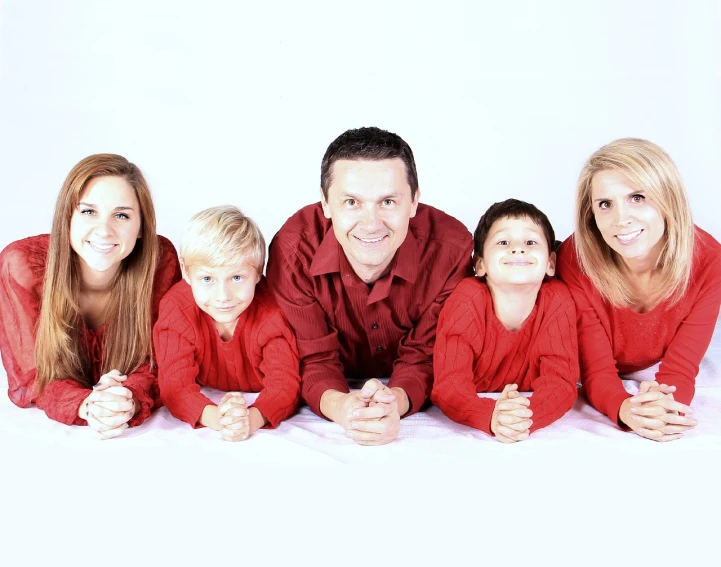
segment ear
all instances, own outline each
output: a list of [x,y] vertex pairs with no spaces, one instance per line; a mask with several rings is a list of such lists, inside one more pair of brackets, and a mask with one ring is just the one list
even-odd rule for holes
[[557,255],[555,251],[549,254],[548,267],[547,265],[546,274],[547,276],[551,277],[555,275],[555,271]]
[[320,200],[325,218],[330,219],[331,219],[331,216],[329,207],[323,192],[322,188],[320,188],[320,193],[321,197]]
[[482,257],[478,257],[475,261],[475,268],[476,276],[480,277],[484,277],[486,275],[486,271],[484,266],[483,263],[483,259]]
[[189,275],[188,275],[186,267],[183,258],[179,258],[179,261],[181,270],[182,278],[186,283],[190,284]]
[[410,218],[414,218],[416,216],[417,208],[419,203],[420,193],[420,188],[417,188],[415,195],[415,197],[412,202]]

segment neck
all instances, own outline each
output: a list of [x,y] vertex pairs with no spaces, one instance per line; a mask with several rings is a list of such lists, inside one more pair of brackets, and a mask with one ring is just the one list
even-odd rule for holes
[[534,308],[541,285],[541,283],[524,285],[510,286],[502,288],[495,286],[491,283],[487,283],[492,297],[494,311],[496,316],[506,329],[510,331],[515,331],[519,330]]
[[80,289],[81,293],[100,293],[110,291],[111,287],[119,268],[119,265],[114,269],[102,272],[98,272],[88,267],[83,260],[80,260]]
[[389,272],[393,257],[392,258],[380,266],[373,266],[359,265],[353,259],[348,258],[349,263],[357,276],[365,283],[369,285],[374,283]]

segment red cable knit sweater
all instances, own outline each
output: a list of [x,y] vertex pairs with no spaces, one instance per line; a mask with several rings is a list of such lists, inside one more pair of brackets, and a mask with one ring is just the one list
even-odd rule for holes
[[240,316],[232,338],[226,342],[221,339],[212,318],[195,304],[191,288],[184,280],[172,288],[161,302],[159,319],[154,329],[154,342],[158,364],[158,379],[161,399],[172,415],[196,427],[200,427],[199,421],[206,405],[216,405],[199,391],[202,385],[226,391],[261,392],[254,404],[273,428],[295,411],[300,397],[299,361],[295,338],[263,277],[256,286],[254,299]]
[[[36,330],[39,317],[43,283],[47,262],[49,235],[45,234],[13,242],[0,253],[0,349],[8,380],[8,394],[13,403],[21,407],[27,407],[34,403],[52,419],[70,425],[87,425],[87,421],[78,417],[77,412],[82,402],[92,391],[71,377],[51,381],[39,396],[35,387],[36,372],[34,354]],[[131,390],[140,407],[129,423],[130,426],[140,425],[157,405],[157,381],[155,368],[151,370],[148,362],[129,374],[123,385]],[[160,300],[170,287],[180,279],[180,269],[176,252],[171,242],[162,236],[158,236],[160,246],[158,267],[156,271],[152,301],[153,322],[157,316]],[[96,329],[89,329],[81,318],[78,322],[80,340],[85,341],[88,355],[92,361],[92,380],[95,384],[101,377],[104,324]]]
[[451,420],[474,427],[489,434],[495,399],[477,396],[477,392],[500,392],[508,384],[518,384],[519,391],[533,391],[529,407],[533,411],[531,432],[546,426],[565,414],[572,406],[577,394],[576,384],[579,376],[574,304],[568,289],[559,280],[551,280],[541,285],[534,309],[518,331],[508,331],[495,315],[491,294],[485,283],[474,277],[462,281],[446,301],[439,318],[434,355],[435,379],[431,399]]
[[627,373],[647,368],[661,361],[656,377],[657,382],[676,386],[675,399],[685,404],[690,404],[695,392],[695,378],[699,370],[699,365],[711,340],[721,304],[721,246],[711,235],[696,227],[696,239],[690,284],[685,296],[671,308],[667,302],[659,304],[650,312],[639,314],[628,308],[617,308],[607,303],[580,269],[572,235],[560,246],[557,267],[558,276],[569,286],[576,304],[579,349],[582,385],[591,404],[618,425],[618,412],[623,401],[629,397],[619,377],[619,373]]

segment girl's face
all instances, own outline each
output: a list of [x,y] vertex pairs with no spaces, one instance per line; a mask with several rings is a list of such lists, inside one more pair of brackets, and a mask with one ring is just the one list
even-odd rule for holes
[[655,263],[664,245],[665,221],[658,207],[645,192],[634,187],[626,176],[619,172],[607,170],[596,173],[592,180],[592,208],[597,226],[605,242],[629,264],[634,262]]
[[81,259],[81,272],[86,279],[104,275],[114,275],[118,269],[121,261],[131,253],[140,235],[141,225],[140,207],[134,191],[124,178],[115,176],[102,176],[92,180],[81,196],[79,204],[73,212],[70,224],[70,234],[71,246]]

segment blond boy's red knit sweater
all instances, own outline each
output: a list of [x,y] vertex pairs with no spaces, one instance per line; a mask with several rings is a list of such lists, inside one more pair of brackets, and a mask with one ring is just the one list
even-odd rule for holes
[[533,391],[529,405],[533,412],[531,432],[544,427],[561,417],[572,407],[577,395],[577,381],[579,376],[574,303],[566,286],[558,280],[551,280],[542,284],[533,310],[518,331],[508,331],[495,315],[491,294],[486,284],[474,277],[463,280],[446,301],[439,318],[434,354],[434,383],[431,399],[451,420],[477,428],[489,434],[495,399],[476,396],[482,392],[500,392],[508,384],[518,384],[519,391]]
[[215,404],[200,392],[201,385],[227,391],[261,392],[253,405],[265,417],[271,427],[275,427],[296,410],[300,395],[299,359],[294,336],[263,277],[256,287],[254,299],[240,316],[232,337],[227,343],[221,339],[212,318],[196,305],[190,286],[184,280],[173,286],[161,302],[159,318],[154,329],[154,341],[158,366],[158,381],[161,399],[172,415],[196,427],[200,427],[199,421],[205,406]]
[[591,404],[619,425],[619,410],[623,401],[631,396],[624,388],[618,374],[637,371],[661,363],[655,378],[657,382],[675,386],[674,399],[689,405],[695,393],[695,381],[701,360],[711,340],[721,304],[721,246],[711,235],[695,227],[695,247],[689,286],[683,298],[672,307],[666,300],[647,313],[638,313],[627,307],[615,307],[605,300],[580,268],[573,237],[569,237],[560,247],[557,268],[558,276],[569,286],[576,304],[580,363],[583,388]]

